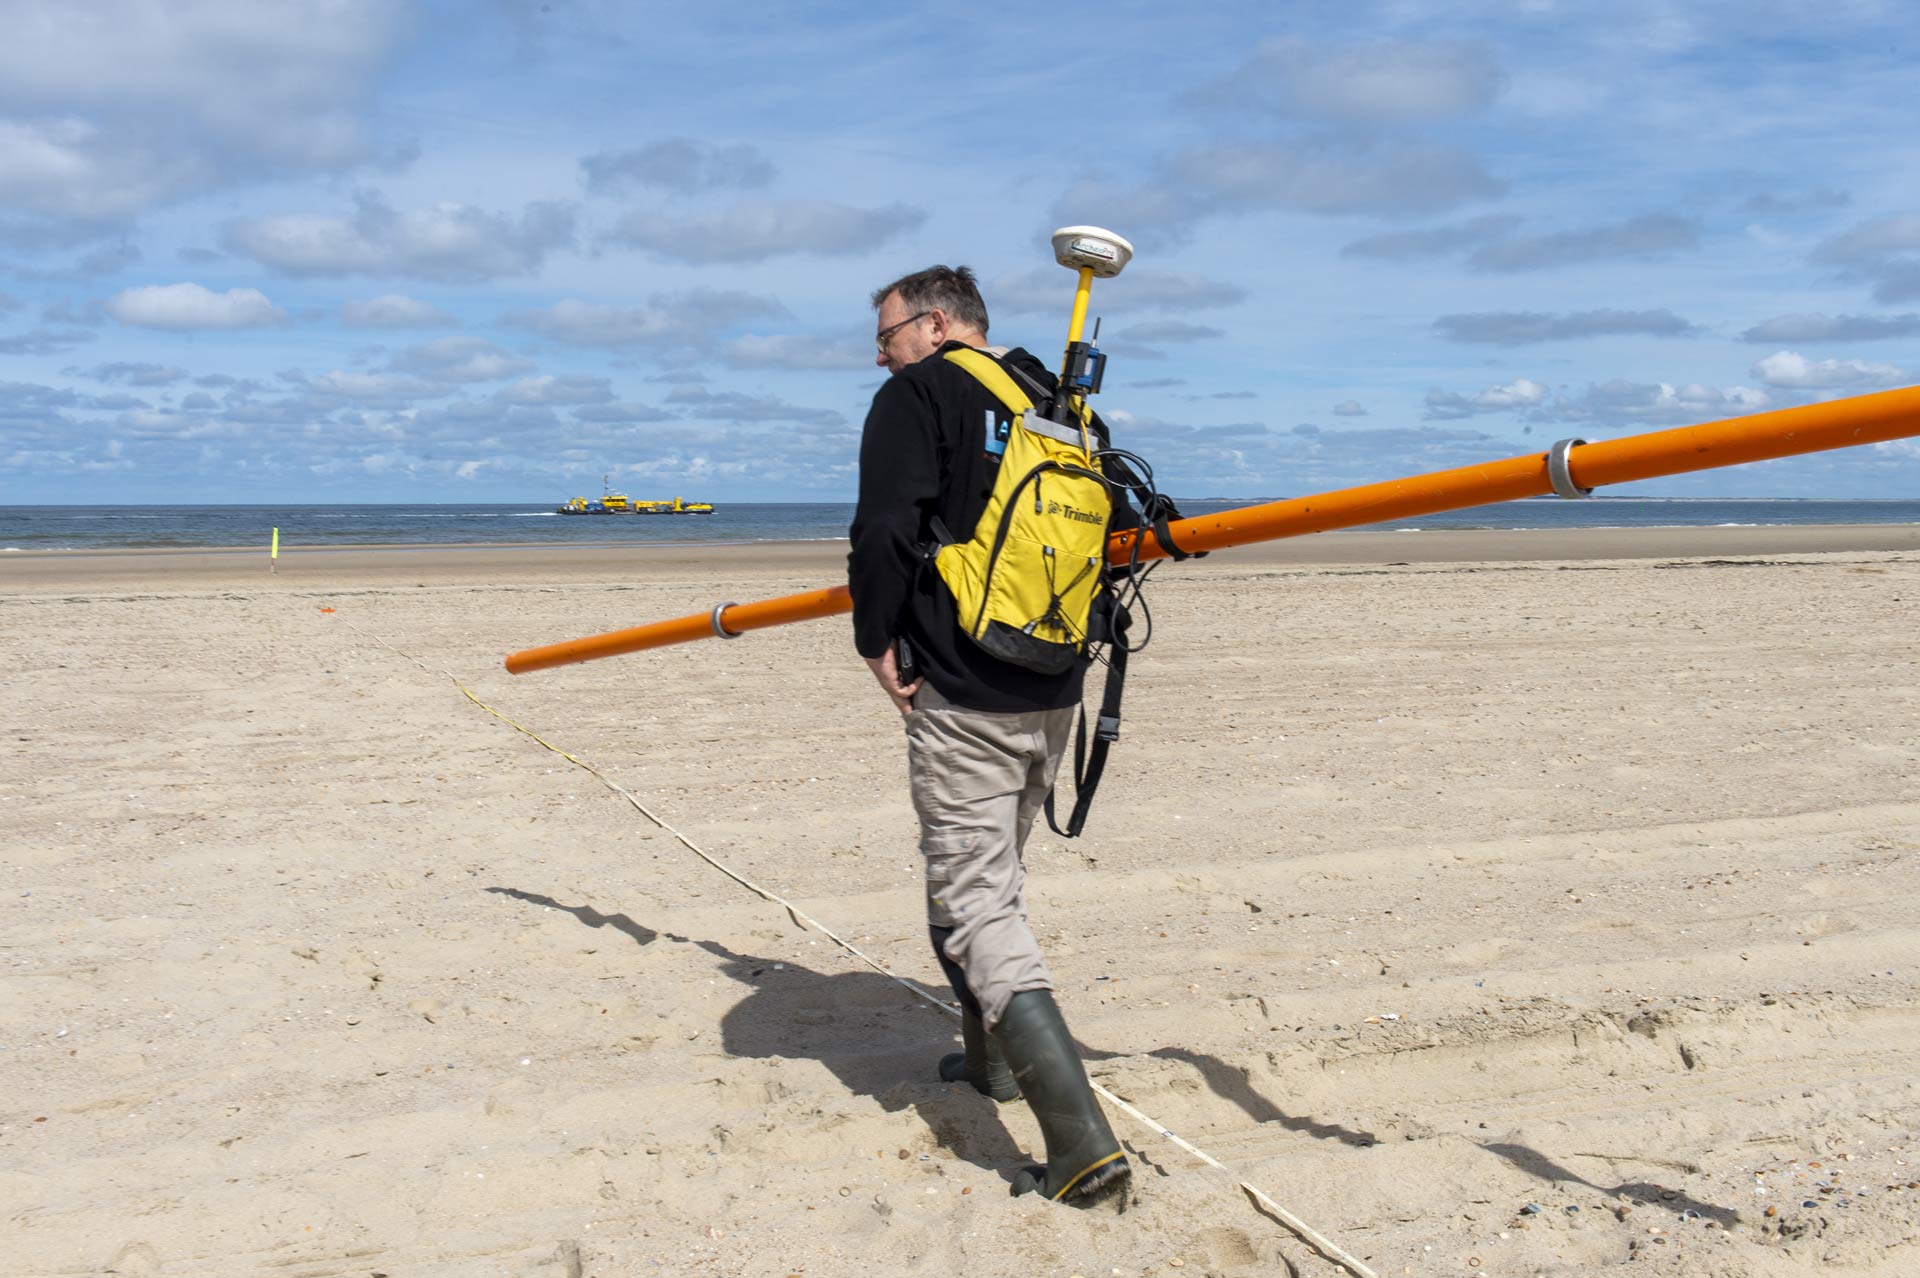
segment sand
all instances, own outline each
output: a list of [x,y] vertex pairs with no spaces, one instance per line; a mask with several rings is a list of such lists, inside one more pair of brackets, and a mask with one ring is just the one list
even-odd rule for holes
[[[1115,1116],[1138,1173],[1125,1210],[1083,1213],[1006,1195],[1037,1135],[1027,1113],[930,1080],[954,1022],[715,870],[590,775],[474,705],[455,684],[599,770],[713,856],[795,902],[905,978],[941,988],[923,932],[899,724],[852,653],[844,618],[512,678],[499,663],[512,650],[837,581],[841,546],[749,549],[285,551],[274,577],[258,552],[10,555],[0,562],[0,1274],[347,1275],[1340,1274],[1235,1188],[1152,1128]],[[1153,644],[1134,661],[1126,728],[1087,836],[1030,845],[1034,918],[1095,1078],[1384,1274],[1530,1274],[1907,1275],[1919,1270],[1920,665],[1920,528],[1889,528],[1339,535],[1222,554],[1153,577]]]

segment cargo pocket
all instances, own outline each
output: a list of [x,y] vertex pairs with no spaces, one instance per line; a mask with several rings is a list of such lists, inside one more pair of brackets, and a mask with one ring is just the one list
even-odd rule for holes
[[984,831],[960,829],[922,833],[920,848],[925,864],[925,881],[928,922],[940,927],[959,927],[969,913],[969,897],[977,890],[978,872],[973,862]]

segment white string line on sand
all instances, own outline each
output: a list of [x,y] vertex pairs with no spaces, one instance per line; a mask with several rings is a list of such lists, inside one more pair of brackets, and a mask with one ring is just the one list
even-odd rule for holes
[[[480,699],[456,676],[443,667],[437,670],[341,616],[348,628],[381,645],[427,673],[445,676],[476,706],[595,777],[602,785],[628,802],[635,810],[715,869],[762,898],[783,908],[799,927],[816,930],[863,963],[932,1006],[957,1017],[961,1011],[912,980],[892,972],[842,936],[783,897],[729,868],[697,845],[628,790],[589,763],[551,743]],[[1374,1271],[1273,1200],[1269,1195],[1199,1148],[1179,1136],[1096,1081],[1088,1079],[1093,1090],[1114,1107],[1210,1167],[1232,1177],[1239,1189],[1315,1251],[1359,1278],[1378,1278]]]

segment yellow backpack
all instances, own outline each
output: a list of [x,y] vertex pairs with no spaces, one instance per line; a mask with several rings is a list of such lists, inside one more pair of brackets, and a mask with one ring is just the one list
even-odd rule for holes
[[956,349],[943,356],[976,378],[1013,415],[1010,423],[988,420],[988,448],[1005,443],[994,487],[970,539],[938,545],[932,564],[956,600],[960,627],[989,654],[1010,663],[1045,673],[1063,673],[1086,652],[1090,612],[1106,581],[1105,567],[1112,497],[1095,450],[1089,411],[1081,401],[1076,424],[1056,423],[1035,412],[1033,401],[995,359],[975,349]]

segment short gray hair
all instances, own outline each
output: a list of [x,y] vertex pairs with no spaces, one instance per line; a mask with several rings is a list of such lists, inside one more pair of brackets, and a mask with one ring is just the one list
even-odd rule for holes
[[950,268],[944,265],[936,265],[900,278],[876,290],[872,296],[872,306],[878,311],[889,295],[897,291],[909,313],[938,309],[959,325],[975,328],[983,335],[988,331],[988,314],[973,272],[967,267]]

